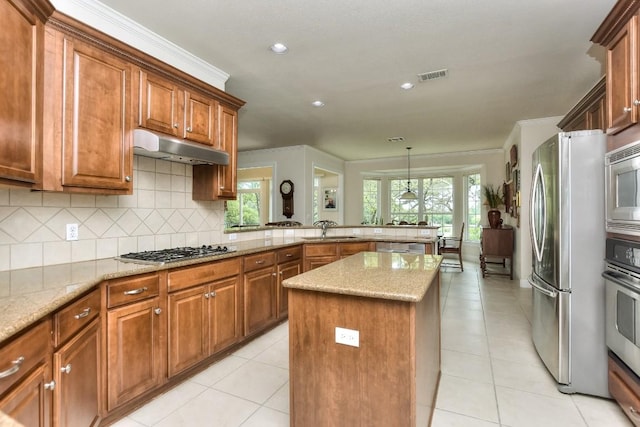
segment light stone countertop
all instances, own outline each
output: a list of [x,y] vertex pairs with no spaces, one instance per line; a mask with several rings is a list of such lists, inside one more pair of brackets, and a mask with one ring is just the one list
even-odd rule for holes
[[429,287],[438,274],[442,259],[440,255],[425,255],[401,253],[389,253],[363,252],[293,277],[284,281],[283,286],[290,288],[322,292],[413,302],[421,301]]
[[433,239],[402,238],[383,236],[379,238],[351,238],[322,240],[318,239],[309,240],[302,238],[274,238],[226,243],[236,252],[191,260],[171,263],[159,266],[128,263],[117,261],[112,258],[7,271],[0,272],[0,343],[9,338],[70,302],[79,296],[98,286],[102,281],[121,277],[208,262],[306,243],[330,243],[368,241],[420,242],[431,243]]

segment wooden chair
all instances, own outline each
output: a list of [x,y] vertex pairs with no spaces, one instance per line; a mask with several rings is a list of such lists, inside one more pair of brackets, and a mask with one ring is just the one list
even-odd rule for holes
[[459,265],[455,264],[442,264],[448,266],[459,267],[464,272],[462,257],[462,244],[463,234],[465,225],[463,222],[459,237],[442,237],[439,243],[438,248],[438,255],[451,254],[457,254],[459,261]]

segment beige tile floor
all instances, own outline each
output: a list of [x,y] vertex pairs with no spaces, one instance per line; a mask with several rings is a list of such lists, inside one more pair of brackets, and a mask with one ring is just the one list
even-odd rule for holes
[[[603,427],[631,426],[614,401],[581,395],[566,395],[558,392],[552,379],[539,359],[530,340],[531,289],[517,287],[517,282],[500,277],[482,279],[477,264],[467,263],[464,274],[455,269],[444,268],[442,276],[442,375],[432,427],[556,427],[582,426]],[[264,427],[289,426],[288,377],[288,331],[286,323],[247,345],[230,356],[157,398],[113,425],[117,427],[179,427],[193,426]]]

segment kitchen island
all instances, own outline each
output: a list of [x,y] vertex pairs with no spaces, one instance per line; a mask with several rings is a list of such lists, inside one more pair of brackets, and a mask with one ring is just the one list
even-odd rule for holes
[[429,426],[434,408],[440,374],[440,256],[409,254],[363,252],[286,280],[282,284],[289,289],[290,407],[291,427],[330,425],[368,426]]

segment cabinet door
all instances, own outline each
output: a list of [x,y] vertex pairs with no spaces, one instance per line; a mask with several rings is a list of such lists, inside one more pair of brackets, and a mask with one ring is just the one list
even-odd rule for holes
[[288,315],[288,289],[282,286],[282,282],[287,279],[302,273],[302,268],[301,261],[298,260],[279,265],[278,266],[278,296],[277,307],[278,317],[282,317]]
[[132,159],[131,136],[132,123],[131,92],[131,68],[130,64],[92,46],[71,38],[64,38],[64,49],[65,53],[63,79],[65,84],[63,121],[64,128],[62,182],[63,186],[122,190],[129,193],[132,189]]
[[169,336],[168,371],[170,377],[174,375],[204,359],[208,354],[208,301],[205,297],[209,293],[207,285],[189,289],[169,294],[168,316],[169,326]]
[[314,269],[328,264],[338,260],[338,256],[314,256],[312,257],[306,257],[304,263],[304,271],[309,271]]
[[636,57],[637,39],[637,19],[635,15],[621,31],[608,47],[607,70],[607,103],[609,107],[608,112],[607,133],[616,133],[637,122],[638,106],[634,106],[633,101],[637,99],[635,94],[637,90],[634,72]]
[[182,137],[184,130],[184,92],[178,88],[174,83],[140,70],[139,126],[178,137]]
[[160,297],[151,299],[113,309],[107,312],[107,382],[108,398],[107,402],[109,411],[141,394],[162,384],[165,359],[163,355],[163,344],[161,323],[163,314],[160,307]]
[[29,375],[13,390],[0,400],[0,412],[4,413],[22,425],[30,427],[47,427],[51,425],[51,397],[52,391],[45,389],[45,385],[50,377],[50,364],[44,363],[38,365],[34,371]]
[[231,200],[236,199],[237,195],[237,111],[225,106],[221,105],[218,108],[218,125],[219,131],[217,147],[219,149],[225,151],[229,154],[229,165],[224,166],[220,165],[197,165],[193,166],[193,189],[192,196],[194,200],[217,200],[222,199]]
[[96,426],[99,420],[100,382],[100,354],[99,321],[95,320],[92,324],[81,331],[55,353],[53,359],[54,378],[56,385],[54,392],[54,426]]
[[184,138],[197,142],[213,146],[217,146],[216,135],[217,137],[217,102],[209,98],[190,92],[185,92],[185,119]]
[[249,272],[244,274],[244,329],[245,335],[249,335],[262,329],[267,326],[272,322],[276,320],[276,304],[275,267],[270,267]]
[[235,276],[224,280],[217,281],[211,285],[209,327],[210,334],[211,352],[215,353],[237,342],[241,336],[241,327],[239,305],[239,276]]
[[41,69],[38,65],[43,62],[43,25],[34,15],[20,9],[11,2],[1,1],[0,6],[0,46],[4,47],[0,56],[0,68],[2,72],[0,79],[0,90],[3,100],[0,104],[0,179],[6,179],[28,184],[37,183],[41,178],[40,132],[43,123],[38,118],[38,105],[42,98]]

